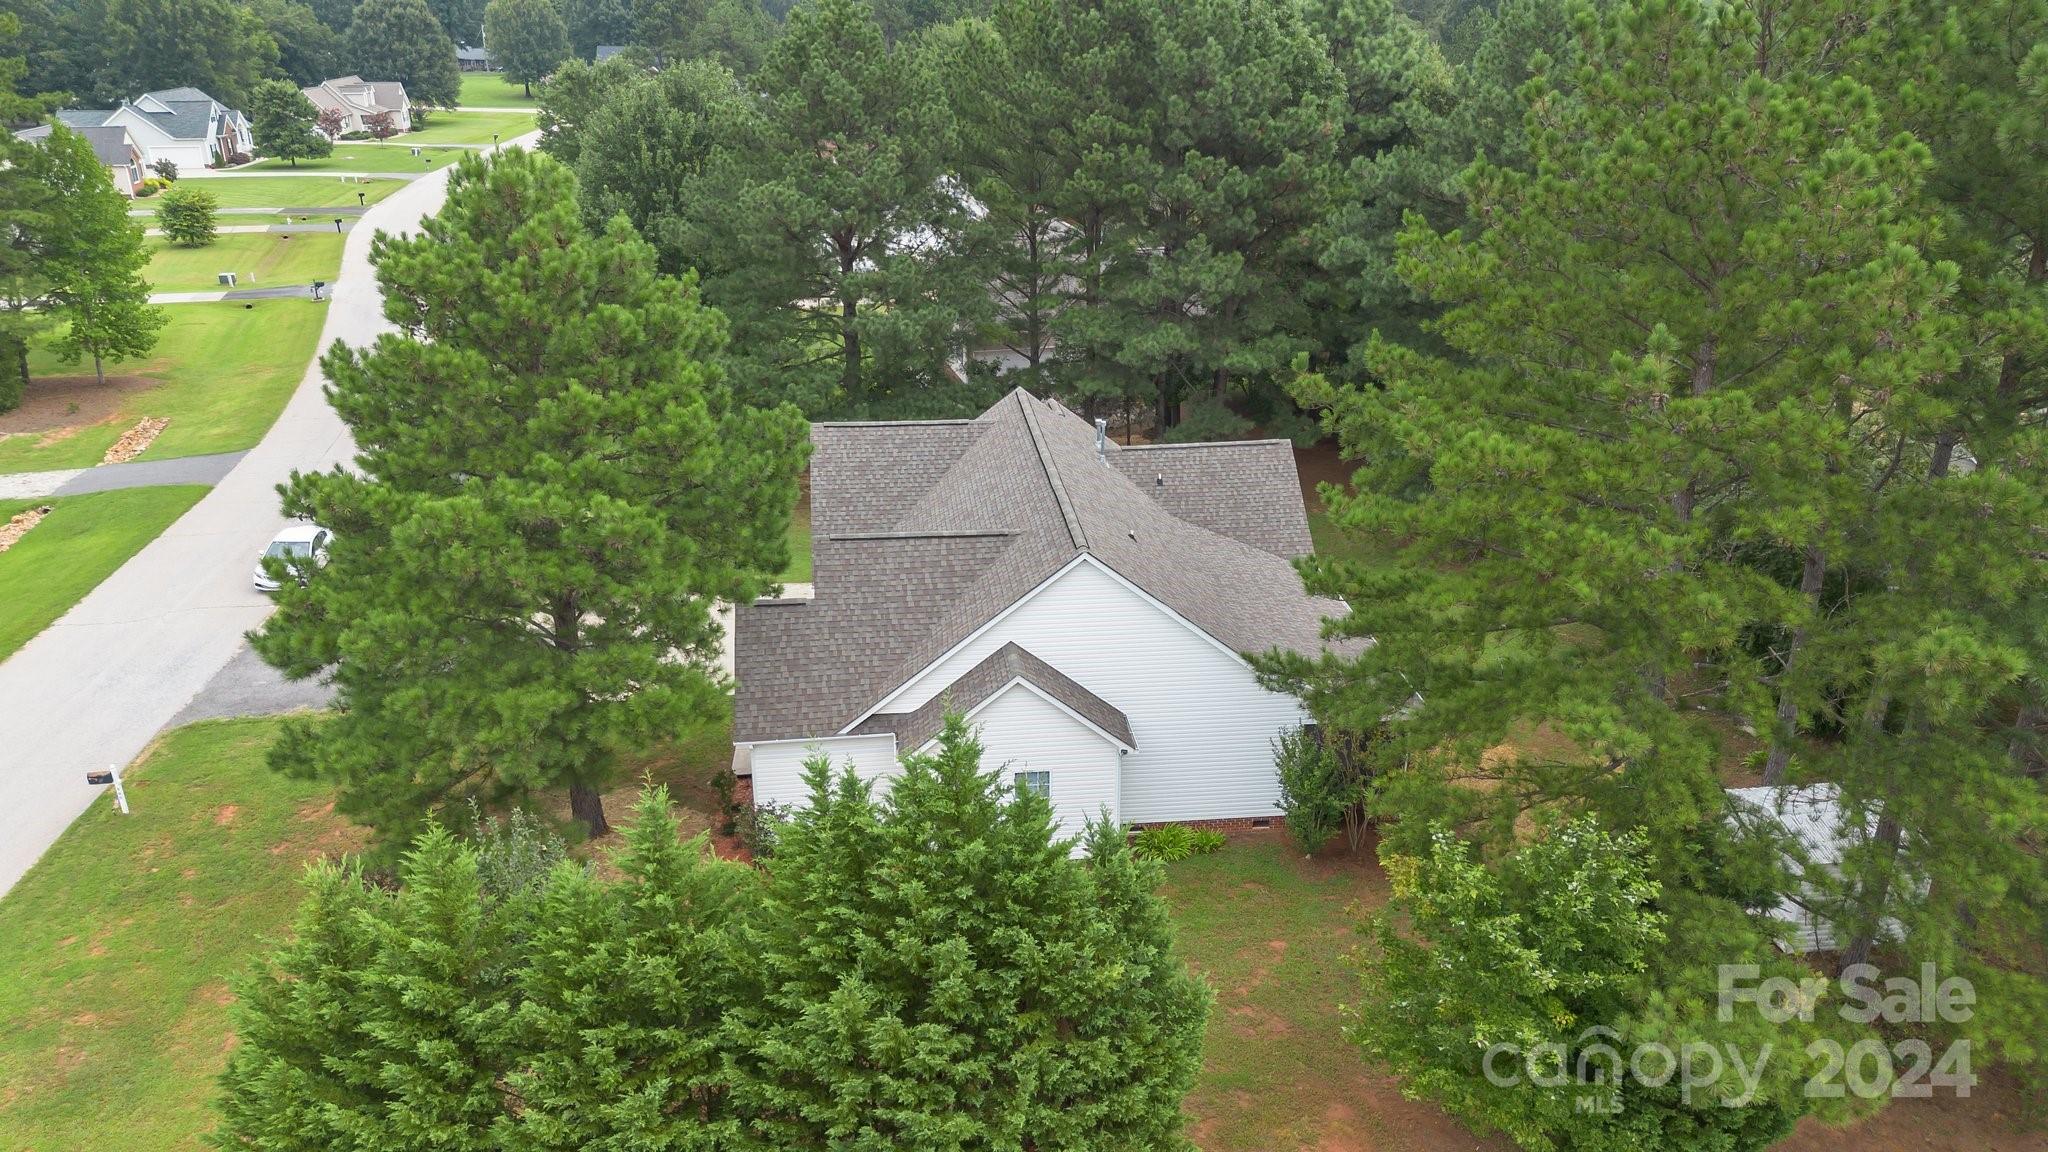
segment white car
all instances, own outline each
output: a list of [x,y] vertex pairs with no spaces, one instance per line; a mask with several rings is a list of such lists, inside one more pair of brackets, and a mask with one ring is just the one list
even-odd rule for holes
[[[257,563],[253,576],[254,588],[264,592],[276,592],[281,584],[265,571],[264,558],[278,558],[283,560],[287,568],[297,571],[309,560],[314,567],[324,566],[327,559],[327,547],[332,533],[317,524],[298,523],[286,527],[275,536]],[[300,582],[305,582],[301,573]]]

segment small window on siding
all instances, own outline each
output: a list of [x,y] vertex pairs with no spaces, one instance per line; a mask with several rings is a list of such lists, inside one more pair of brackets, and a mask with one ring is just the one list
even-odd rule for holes
[[1019,794],[1030,792],[1050,799],[1050,773],[1046,771],[1021,771],[1014,774],[1014,783]]

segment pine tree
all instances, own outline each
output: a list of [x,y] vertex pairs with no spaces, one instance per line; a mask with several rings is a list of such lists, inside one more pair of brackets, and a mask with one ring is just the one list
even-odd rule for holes
[[956,716],[932,755],[907,757],[883,808],[849,772],[835,779],[823,758],[809,766],[811,802],[779,839],[765,906],[741,945],[763,984],[759,997],[731,1014],[736,1055],[734,1099],[753,1116],[756,1146],[776,1149],[1003,1147],[1137,1149],[1178,1145],[1181,1097],[1193,1079],[1206,1015],[1205,992],[1173,958],[1163,912],[1148,886],[1157,876],[1132,862],[1112,831],[1094,834],[1099,856],[1093,871],[1067,858],[1073,842],[1055,839],[1049,803],[981,768],[981,747]]
[[493,57],[508,80],[521,84],[527,96],[531,96],[533,83],[546,77],[572,53],[568,32],[553,3],[548,0],[491,0],[484,13],[485,38]]
[[98,382],[105,382],[104,359],[141,356],[153,348],[165,315],[148,303],[149,288],[140,275],[149,260],[141,225],[127,215],[129,202],[112,184],[89,141],[59,124],[33,155],[24,158],[50,205],[46,230],[25,240],[47,289],[41,303],[50,318],[64,327],[48,348],[66,362],[90,355]]
[[[1969,342],[1950,301],[1959,269],[1921,254],[1937,238],[1920,191],[1928,151],[1886,122],[1869,89],[1839,74],[1838,12],[1638,0],[1589,22],[1571,99],[1539,80],[1528,88],[1528,169],[1479,164],[1464,178],[1476,231],[1439,235],[1415,220],[1400,242],[1403,280],[1446,308],[1436,330],[1459,361],[1374,343],[1365,362],[1384,387],[1308,387],[1362,460],[1358,495],[1335,500],[1339,522],[1411,542],[1385,565],[1313,560],[1308,583],[1354,605],[1344,629],[1377,637],[1369,652],[1308,677],[1310,696],[1331,721],[1362,729],[1396,714],[1380,801],[1401,823],[1469,822],[1503,845],[1529,811],[1590,808],[1611,828],[1642,828],[1673,913],[1674,955],[1745,956],[1739,906],[1757,892],[1730,879],[1752,847],[1723,846],[1716,740],[1699,710],[1763,731],[1776,751],[1763,767],[1840,784],[1853,828],[1875,829],[1845,862],[1846,889],[1831,915],[1849,936],[1891,915],[1910,921],[1911,949],[1947,962],[1973,919],[1988,956],[2016,954],[2006,926],[2037,932],[2041,868],[2011,846],[2041,829],[2039,791],[2020,786],[2002,740],[1985,740],[1980,722],[2038,650],[2039,626],[2021,608],[2041,577],[2017,543],[2039,519],[2039,484],[2010,474],[1943,480],[1933,467]],[[1558,738],[1544,754],[1484,755],[1539,726]],[[1653,995],[1681,1003],[1698,974],[1659,970]],[[1956,525],[1949,539],[1930,539],[1927,524]]]
[[356,870],[315,868],[293,941],[242,985],[234,1020],[240,1042],[222,1078],[220,1147],[283,1152],[341,1147],[493,1149],[509,1108],[500,1086],[513,1063],[506,1035],[521,944],[514,931],[525,904],[486,900],[476,853],[436,826],[423,835],[403,861],[404,885],[393,894],[370,888]]
[[1219,408],[1245,384],[1270,380],[1307,349],[1308,311],[1296,287],[1314,268],[1310,231],[1328,210],[1337,181],[1334,126],[1341,116],[1338,79],[1326,53],[1293,3],[1199,1],[1151,9],[1140,54],[1146,97],[1136,116],[1146,130],[1143,152],[1127,153],[1123,179],[1140,190],[1136,219],[1115,251],[1105,287],[1106,304],[1072,327],[1074,339],[1149,381],[1163,427],[1176,423],[1179,401],[1191,395]]
[[551,881],[531,923],[527,963],[518,974],[522,1000],[513,1027],[518,1051],[530,1054],[509,1084],[523,1104],[505,1145],[511,1149],[579,1151],[586,1148],[697,1149],[734,1146],[739,1123],[726,1102],[721,1018],[736,999],[744,960],[730,950],[730,922],[752,905],[758,879],[744,868],[711,859],[703,837],[682,843],[664,789],[644,792],[617,863],[624,879],[609,884],[582,870],[566,869]]
[[820,0],[794,11],[754,82],[764,91],[761,114],[726,149],[733,194],[712,234],[723,242],[706,262],[725,271],[706,280],[706,298],[731,315],[735,326],[735,347],[760,393],[797,402],[813,413],[889,415],[955,414],[974,403],[947,382],[945,366],[973,314],[985,306],[985,289],[957,254],[965,208],[943,178],[952,138],[952,120],[927,62],[907,49],[887,46],[872,12],[861,0]]
[[804,431],[795,411],[739,406],[711,363],[724,334],[686,282],[659,276],[653,251],[621,220],[595,235],[584,230],[570,172],[548,158],[516,150],[494,159],[466,158],[454,173],[446,206],[412,238],[380,237],[372,251],[395,331],[360,353],[337,345],[324,360],[334,404],[355,435],[358,471],[294,475],[285,505],[335,530],[330,562],[303,586],[287,581],[278,611],[252,639],[259,653],[292,676],[332,674],[340,714],[322,725],[295,725],[271,755],[277,768],[338,782],[341,808],[388,835],[406,832],[451,797],[568,787],[573,811],[594,836],[607,830],[600,797],[621,751],[677,730],[724,691],[710,672],[720,640],[711,605],[759,595],[782,569]]
[[423,0],[364,0],[353,12],[346,36],[346,49],[354,72],[381,81],[395,81],[405,85],[409,99],[423,109],[431,107],[454,108],[459,101],[460,75],[452,40]]
[[262,81],[252,90],[247,110],[256,147],[269,158],[289,159],[295,168],[298,160],[323,158],[332,153],[333,141],[317,129],[318,112],[306,96],[288,81]]

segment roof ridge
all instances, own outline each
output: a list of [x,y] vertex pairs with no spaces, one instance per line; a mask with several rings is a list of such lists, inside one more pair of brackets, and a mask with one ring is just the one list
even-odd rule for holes
[[1074,549],[1085,552],[1089,550],[1086,535],[1077,513],[1070,500],[1057,466],[1039,424],[1032,403],[1036,398],[1020,387],[1013,393],[1023,414],[1030,438],[1062,514]]
[[1214,441],[1198,441],[1175,443],[1150,443],[1117,446],[1119,451],[1132,452],[1152,450],[1179,450],[1207,448],[1253,446],[1281,444],[1292,446],[1292,441],[1278,437],[1256,439],[1237,439]]

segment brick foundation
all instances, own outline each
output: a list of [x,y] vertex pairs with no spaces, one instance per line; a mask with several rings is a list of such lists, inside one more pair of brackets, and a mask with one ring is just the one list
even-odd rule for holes
[[1132,831],[1170,824],[1177,824],[1196,829],[1204,829],[1221,831],[1231,835],[1280,831],[1284,829],[1284,817],[1276,815],[1268,817],[1250,817],[1162,821],[1133,825]]
[[733,801],[736,806],[751,806],[753,802],[753,785],[751,775],[737,777],[733,791]]

